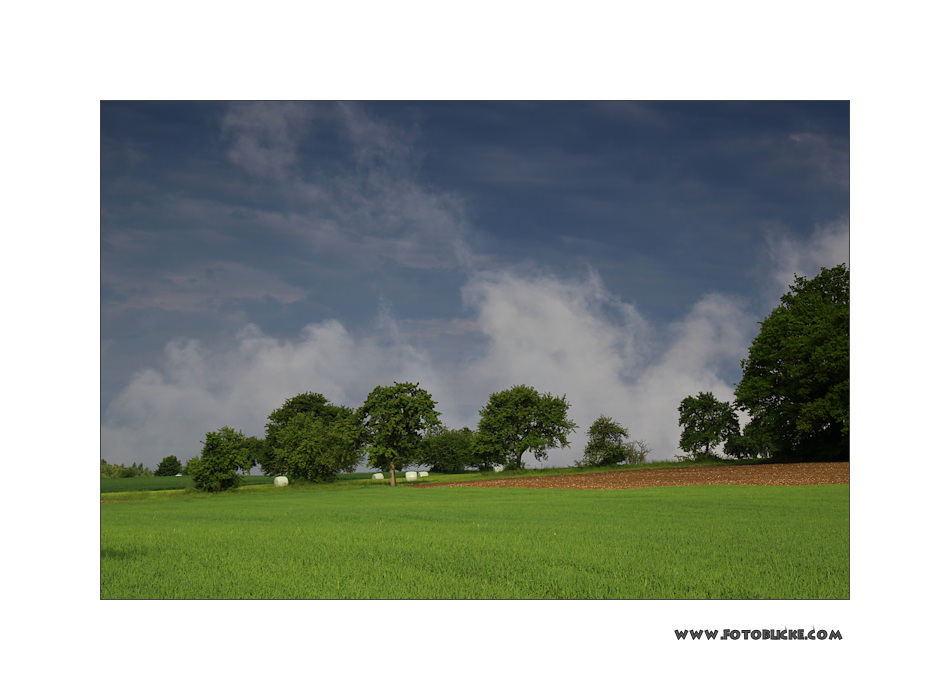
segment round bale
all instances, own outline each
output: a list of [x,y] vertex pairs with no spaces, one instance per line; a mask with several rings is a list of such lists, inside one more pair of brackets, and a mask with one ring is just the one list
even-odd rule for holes
[[290,482],[286,476],[277,476],[274,480],[274,485],[277,487],[287,486]]

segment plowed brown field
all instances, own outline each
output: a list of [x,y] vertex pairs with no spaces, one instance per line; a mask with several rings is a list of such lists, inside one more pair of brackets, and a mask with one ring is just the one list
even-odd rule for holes
[[746,465],[697,466],[651,469],[627,470],[582,474],[494,479],[479,481],[438,484],[413,484],[412,488],[463,487],[509,487],[532,488],[587,489],[624,489],[675,486],[718,485],[796,485],[849,484],[849,462],[830,463],[809,463]]

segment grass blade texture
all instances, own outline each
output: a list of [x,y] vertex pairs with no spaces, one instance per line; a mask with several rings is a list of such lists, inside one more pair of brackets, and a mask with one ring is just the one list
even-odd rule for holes
[[264,598],[335,599],[522,599],[792,599],[849,598],[849,486],[794,487],[713,486],[595,491],[451,488],[421,490],[381,488],[351,490],[291,489],[124,503],[104,503],[101,507],[101,598],[246,599]]

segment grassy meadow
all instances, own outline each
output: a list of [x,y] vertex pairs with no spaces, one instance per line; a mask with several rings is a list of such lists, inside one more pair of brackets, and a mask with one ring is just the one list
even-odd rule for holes
[[360,474],[331,485],[276,488],[267,484],[247,486],[236,492],[212,495],[183,491],[113,494],[120,501],[101,504],[101,597],[105,599],[159,598],[164,599],[523,599],[827,599],[849,597],[849,486],[707,486],[598,491],[538,489],[394,489]]

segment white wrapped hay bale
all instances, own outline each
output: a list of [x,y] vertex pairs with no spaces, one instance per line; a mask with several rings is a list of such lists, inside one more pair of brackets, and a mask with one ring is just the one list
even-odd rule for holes
[[380,480],[384,479],[384,475],[381,473],[375,473],[372,475],[372,479],[379,480]]
[[426,471],[420,471],[418,474],[419,477],[426,477],[430,474]]
[[286,476],[277,476],[274,480],[274,485],[277,487],[287,486],[290,482]]
[[418,472],[414,471],[408,471],[405,473],[405,477],[407,481],[412,481],[417,480],[418,476]]

